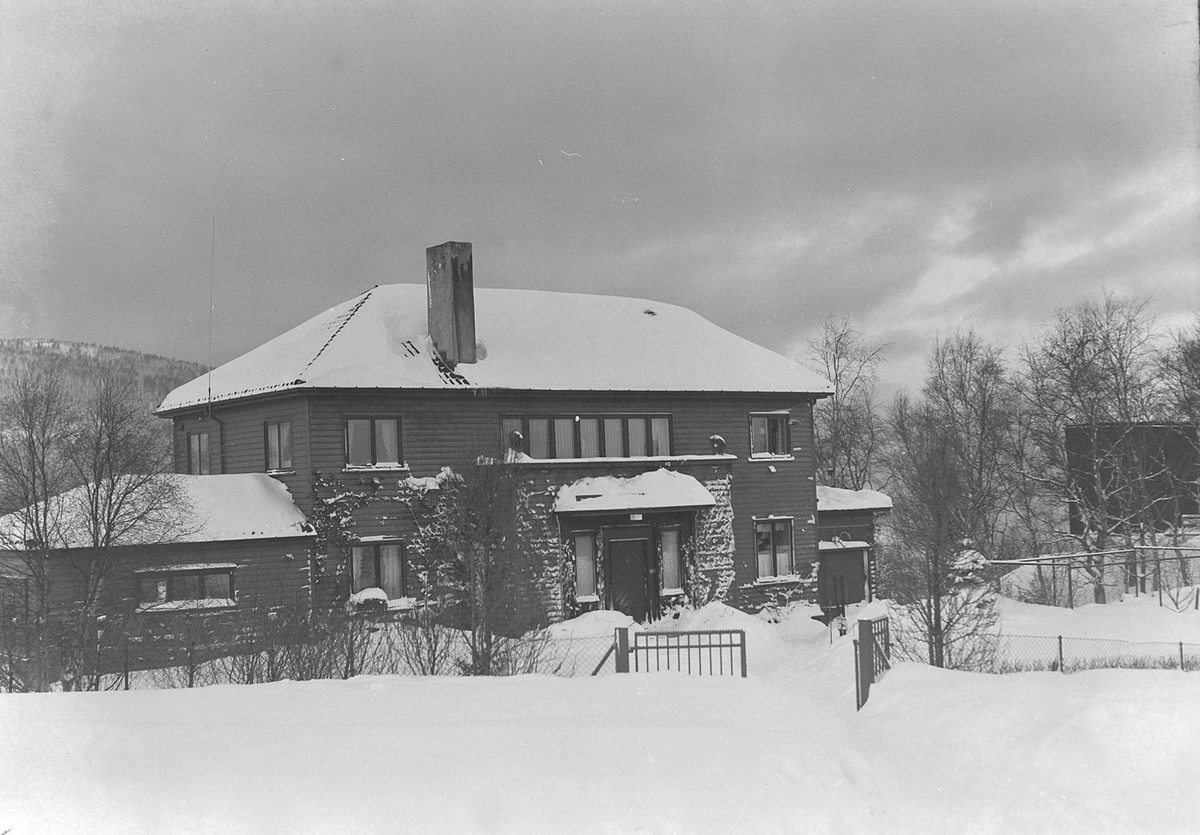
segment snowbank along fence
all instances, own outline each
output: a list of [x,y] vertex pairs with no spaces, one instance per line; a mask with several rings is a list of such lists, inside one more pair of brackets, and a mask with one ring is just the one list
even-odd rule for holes
[[867,702],[872,684],[880,680],[890,667],[891,647],[889,621],[886,615],[874,618],[858,620],[858,636],[854,639],[856,688],[856,708],[860,709]]

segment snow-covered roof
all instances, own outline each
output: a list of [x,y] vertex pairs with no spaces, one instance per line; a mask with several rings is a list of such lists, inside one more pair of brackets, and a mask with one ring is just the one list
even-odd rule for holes
[[[177,506],[153,513],[145,523],[134,527],[114,544],[128,545],[162,543],[186,543],[311,536],[304,529],[305,517],[293,502],[286,485],[265,474],[236,474],[232,475],[166,475],[159,478],[175,481],[183,499]],[[59,548],[87,547],[90,543],[83,508],[85,496],[83,487],[55,496],[54,505],[59,519],[52,547]],[[20,549],[27,538],[24,527],[25,514],[19,512],[0,517],[0,548]]]
[[856,550],[867,549],[871,548],[871,543],[859,540],[836,540],[832,541],[822,540],[818,542],[818,551]]
[[318,388],[495,389],[573,391],[708,391],[828,394],[833,388],[827,380],[789,359],[720,328],[686,308],[643,299],[527,290],[475,289],[476,332],[481,346],[478,362],[458,365],[452,373],[438,362],[428,334],[426,286],[422,284],[382,285],[320,314],[247,353],[172,391],[158,408],[162,413],[210,402],[218,402],[265,393]]
[[860,490],[852,490],[822,486],[816,486],[818,512],[827,511],[856,510],[881,510],[893,508],[893,504],[890,497],[880,492],[866,489]]
[[710,492],[694,477],[664,468],[630,477],[601,476],[584,478],[559,488],[554,507],[555,513],[658,510],[676,508],[712,507],[716,503]]

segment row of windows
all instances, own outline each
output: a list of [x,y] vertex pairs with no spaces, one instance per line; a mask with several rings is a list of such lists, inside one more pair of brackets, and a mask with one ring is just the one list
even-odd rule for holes
[[[501,433],[507,449],[522,452],[535,459],[624,458],[673,455],[671,418],[667,415],[550,415],[546,416],[506,416],[501,418]],[[399,417],[347,418],[343,429],[346,466],[401,466],[403,459],[401,421]],[[751,456],[783,456],[790,453],[788,415],[771,413],[750,415]],[[268,471],[292,469],[293,465],[292,444],[292,425],[290,421],[273,421],[264,423],[265,466]],[[188,434],[187,472],[193,474],[211,473],[209,432],[201,431]]]
[[556,416],[510,416],[501,418],[501,429],[508,448],[522,452],[535,459],[612,458],[667,456],[672,454],[670,417],[665,415],[587,416],[560,415]]
[[[357,592],[369,588],[381,588],[390,600],[415,596],[403,544],[398,542],[354,545],[351,557],[352,591]],[[791,519],[755,520],[757,575],[760,580],[790,576],[794,573]],[[597,596],[597,534],[589,531],[574,534],[574,542],[577,597]],[[660,590],[663,594],[682,590],[681,533],[679,528],[666,528],[659,531],[660,555]]]

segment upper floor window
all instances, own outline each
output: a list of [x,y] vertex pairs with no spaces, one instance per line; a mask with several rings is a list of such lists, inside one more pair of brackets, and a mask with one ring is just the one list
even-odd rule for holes
[[187,473],[199,475],[210,474],[209,447],[209,433],[205,431],[188,433],[188,440]]
[[390,600],[398,599],[407,596],[407,574],[403,544],[398,542],[357,545],[352,547],[352,592],[358,592],[368,588],[381,588]]
[[266,445],[266,464],[268,470],[285,470],[293,468],[291,434],[291,421],[280,421],[278,422],[269,422],[265,423]]
[[770,519],[768,520],[755,520],[755,536],[757,560],[757,574],[759,579],[789,576],[794,573],[792,539],[792,519]]
[[670,417],[666,415],[555,415],[551,416],[504,416],[501,421],[502,437],[506,448],[511,448],[517,433],[521,451],[536,459],[609,458],[668,456],[672,454]]
[[345,437],[346,460],[347,466],[399,466],[402,460],[401,453],[401,426],[399,418],[352,418],[346,420]]
[[751,429],[751,456],[785,456],[791,454],[788,435],[788,423],[789,415],[785,413],[770,413],[768,414],[752,414],[750,419]]

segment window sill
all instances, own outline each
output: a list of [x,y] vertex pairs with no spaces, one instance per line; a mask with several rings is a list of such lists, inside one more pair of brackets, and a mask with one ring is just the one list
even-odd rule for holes
[[772,577],[761,577],[756,579],[753,585],[760,586],[777,585],[791,583],[796,583],[800,582],[802,578],[797,574]]
[[342,473],[373,473],[377,472],[386,473],[392,473],[409,472],[409,467],[406,462],[396,464],[354,465],[348,464],[343,467]]
[[795,457],[790,454],[754,453],[753,453],[750,457],[750,461],[766,461],[770,462],[783,461],[794,461]]
[[737,460],[737,456],[730,454],[718,455],[684,455],[662,456],[620,457],[562,458],[535,459],[528,456],[507,462],[523,466],[535,467],[558,466],[602,465],[606,464],[627,466],[631,464],[658,464],[732,462]]
[[664,589],[660,591],[660,596],[681,596],[685,593],[683,589],[679,588],[673,588],[669,589]]
[[589,594],[585,595],[576,595],[576,602],[581,603],[599,603],[600,601],[599,596],[595,594]]
[[236,606],[236,600],[227,598],[209,598],[206,599],[168,601],[140,604],[136,609],[136,613],[179,611],[193,611],[232,608]]
[[266,470],[266,474],[272,476],[291,476],[296,474],[295,469],[290,468],[286,469],[270,469]]

